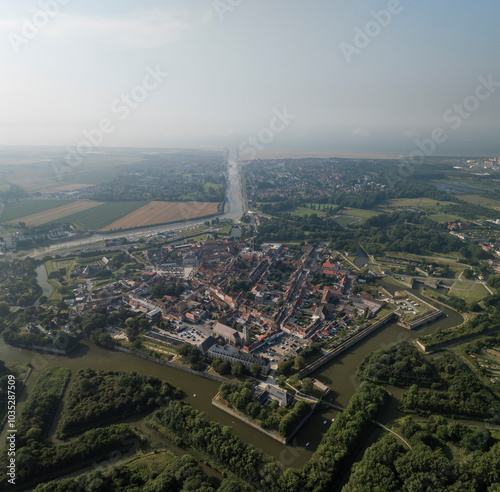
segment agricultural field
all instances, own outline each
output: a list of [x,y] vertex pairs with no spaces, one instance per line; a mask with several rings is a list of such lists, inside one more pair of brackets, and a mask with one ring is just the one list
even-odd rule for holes
[[207,216],[217,213],[218,207],[218,203],[208,202],[157,202],[153,201],[137,210],[118,220],[104,227],[103,230],[109,230],[126,229],[145,226],[149,226]]
[[0,158],[0,171],[3,172],[6,180],[23,188],[29,194],[37,193],[46,194],[73,189],[79,189],[84,187],[103,183],[112,179],[116,176],[118,166],[134,163],[141,159],[143,155],[124,152],[120,154],[104,154],[86,155],[80,165],[71,168],[66,165],[66,151],[40,151],[39,154],[5,158]]
[[21,217],[15,222],[24,222],[27,227],[36,226],[53,222],[57,223],[62,221],[72,223],[66,220],[67,217],[80,212],[92,209],[103,204],[98,202],[83,200],[78,201],[67,203],[63,201],[59,201],[59,204],[63,203],[63,205],[56,208],[54,208],[22,217]]
[[17,202],[13,202],[6,205],[0,218],[1,222],[4,223],[11,222],[30,215],[43,212],[60,207],[63,205],[69,205],[75,202],[72,201],[50,200],[22,200]]
[[107,226],[112,224],[148,204],[148,201],[132,201],[130,202],[110,202],[102,204],[92,209],[81,211],[65,217],[64,222],[75,224],[81,227],[93,230],[98,230],[103,229],[108,230]]

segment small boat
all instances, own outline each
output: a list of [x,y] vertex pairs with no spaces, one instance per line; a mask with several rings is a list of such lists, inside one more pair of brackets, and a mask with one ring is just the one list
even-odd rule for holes
[[330,421],[334,422],[335,420],[335,418],[331,418],[333,419]]
[[307,448],[310,444],[308,441],[306,444],[306,446]]
[[326,420],[322,423],[325,424],[327,423],[327,420]]

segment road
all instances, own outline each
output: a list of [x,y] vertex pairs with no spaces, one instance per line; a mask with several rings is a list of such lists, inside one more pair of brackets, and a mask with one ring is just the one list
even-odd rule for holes
[[[95,234],[88,238],[77,240],[58,243],[46,248],[38,248],[32,256],[42,256],[55,250],[76,248],[93,244],[102,241],[116,239],[124,237],[133,242],[142,237],[158,233],[171,232],[187,232],[205,223],[207,219],[194,219],[185,222],[168,225],[149,227],[138,230],[117,232],[113,232],[102,234]],[[242,181],[240,170],[240,166],[236,160],[232,158],[227,158],[227,171],[228,185],[225,210],[223,215],[219,216],[220,219],[230,219],[238,223],[244,212],[245,206],[243,202]]]

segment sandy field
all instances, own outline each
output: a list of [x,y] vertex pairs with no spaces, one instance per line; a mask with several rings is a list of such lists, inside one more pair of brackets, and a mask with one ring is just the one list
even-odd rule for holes
[[114,230],[156,225],[193,218],[201,217],[216,213],[218,204],[209,202],[161,202],[153,201],[147,205],[105,227],[103,230]]

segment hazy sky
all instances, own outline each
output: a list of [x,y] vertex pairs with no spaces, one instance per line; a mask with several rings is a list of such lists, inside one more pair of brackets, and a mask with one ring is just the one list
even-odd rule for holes
[[[416,148],[415,138],[426,139],[439,127],[447,142],[436,144],[436,154],[500,154],[500,2],[493,0],[384,0],[380,1],[306,0],[20,0],[0,3],[0,145],[78,145],[85,130],[92,131],[104,121],[103,146],[212,147],[236,146],[251,135],[262,135],[266,149],[292,149],[367,152],[409,153]],[[285,110],[296,117],[278,126],[272,112]],[[389,8],[394,12],[376,19],[374,13]],[[281,132],[260,131],[270,125]],[[157,71],[156,80],[146,74]],[[43,13],[50,7],[55,13]]]

